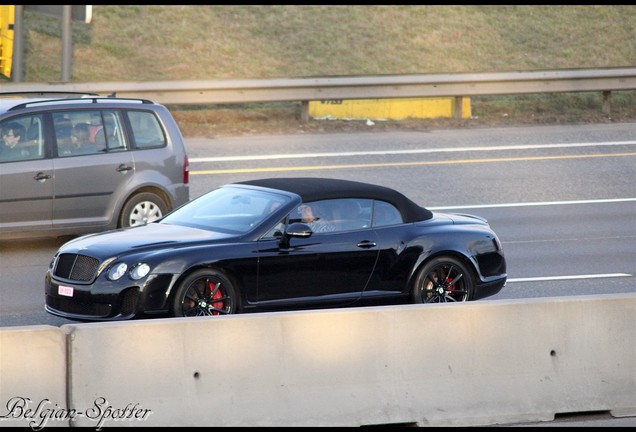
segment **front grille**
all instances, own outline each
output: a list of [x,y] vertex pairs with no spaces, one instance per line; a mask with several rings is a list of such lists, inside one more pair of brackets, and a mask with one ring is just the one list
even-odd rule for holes
[[99,263],[97,259],[85,255],[73,254],[61,254],[58,258],[54,272],[54,276],[70,280],[81,282],[90,282],[95,278]]

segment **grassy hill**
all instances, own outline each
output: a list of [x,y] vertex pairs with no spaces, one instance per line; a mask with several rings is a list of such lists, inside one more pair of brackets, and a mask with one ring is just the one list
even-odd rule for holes
[[[73,23],[73,82],[192,80],[286,78],[319,76],[524,71],[528,70],[636,66],[636,6],[487,6],[467,5],[445,6],[264,6],[106,6],[94,5],[92,23]],[[472,112],[481,122],[610,121],[600,114],[600,94],[563,94],[474,98]],[[309,125],[299,125],[295,118],[297,107],[292,104],[261,105],[248,107],[226,106],[179,110],[178,118],[185,134],[257,133],[265,124],[285,132],[290,128],[305,131],[335,126],[338,122],[313,122]],[[24,82],[57,82],[61,76],[61,32],[59,19],[26,12],[25,17],[26,43]],[[633,91],[613,95],[613,120],[636,119],[636,98]],[[429,127],[431,122],[419,122],[400,122],[400,127]]]

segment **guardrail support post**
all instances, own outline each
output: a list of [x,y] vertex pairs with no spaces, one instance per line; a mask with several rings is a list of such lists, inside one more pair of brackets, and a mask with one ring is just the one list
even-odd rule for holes
[[305,124],[308,123],[309,119],[309,101],[303,100],[302,102],[301,100],[301,105],[300,120],[301,124]]
[[611,114],[611,91],[603,91],[602,94],[602,110],[605,115],[610,116]]
[[460,120],[463,118],[463,97],[461,96],[455,96],[454,99],[454,106],[453,108],[454,118]]

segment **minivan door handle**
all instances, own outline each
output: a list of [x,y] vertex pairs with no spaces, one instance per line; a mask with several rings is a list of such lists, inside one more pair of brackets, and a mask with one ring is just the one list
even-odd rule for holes
[[51,175],[46,174],[43,172],[39,172],[34,176],[34,180],[38,181],[39,182],[44,182],[52,177],[51,176]]
[[125,164],[120,164],[118,168],[117,169],[118,172],[127,172],[133,169],[133,168]]

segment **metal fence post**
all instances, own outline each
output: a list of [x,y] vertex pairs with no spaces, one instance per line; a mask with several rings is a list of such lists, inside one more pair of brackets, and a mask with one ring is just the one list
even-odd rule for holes
[[454,117],[455,119],[460,120],[463,118],[463,97],[461,96],[458,96],[454,97],[454,105],[453,109]]
[[300,121],[303,125],[304,124],[308,123],[309,119],[309,101],[303,100],[301,103]]
[[602,111],[605,115],[610,116],[611,114],[611,91],[603,91],[602,94]]

